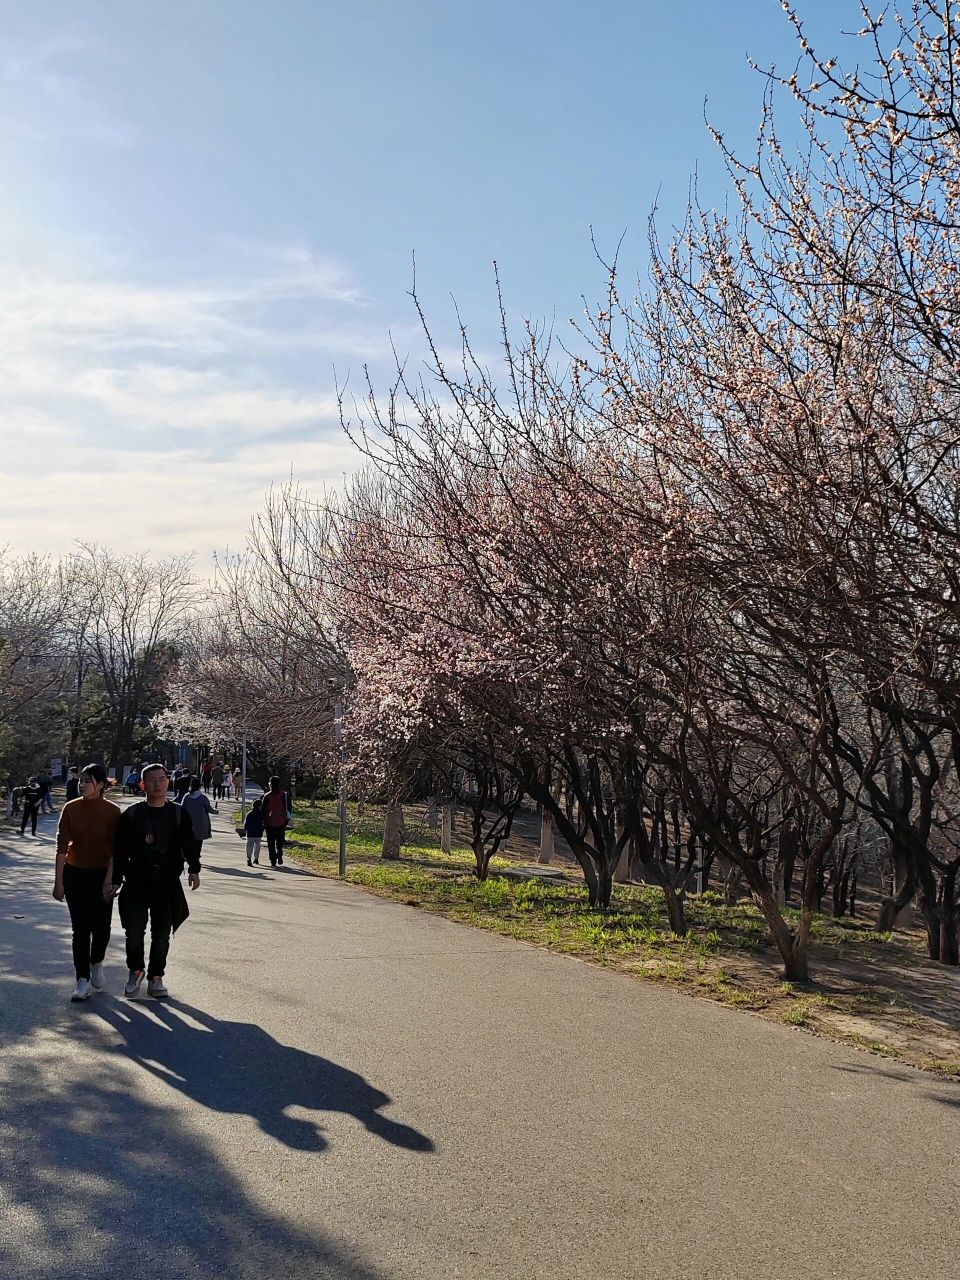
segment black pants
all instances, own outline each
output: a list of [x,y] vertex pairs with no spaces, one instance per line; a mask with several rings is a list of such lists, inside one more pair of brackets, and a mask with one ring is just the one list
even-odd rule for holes
[[29,820],[30,821],[32,834],[36,834],[38,814],[39,814],[39,802],[35,805],[25,803],[22,816],[20,831],[22,835]]
[[145,966],[145,935],[149,916],[151,938],[149,960],[147,971],[148,978],[163,977],[169,948],[171,930],[170,893],[165,889],[152,896],[131,891],[126,886],[121,892],[121,909],[125,930],[127,967],[133,971],[142,971]]
[[77,979],[90,978],[91,966],[102,962],[109,942],[113,904],[104,900],[102,891],[106,869],[91,870],[68,865],[64,865],[63,876],[64,891],[71,918],[73,956]]
[[285,828],[266,826],[265,831],[268,847],[269,856],[271,865],[275,865],[277,861],[282,861],[285,835]]

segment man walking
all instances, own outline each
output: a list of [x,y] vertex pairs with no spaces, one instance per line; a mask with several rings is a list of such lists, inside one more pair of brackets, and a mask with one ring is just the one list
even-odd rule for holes
[[200,860],[190,815],[166,800],[169,778],[162,763],[147,764],[141,772],[141,785],[147,799],[124,810],[117,825],[114,849],[112,885],[104,891],[119,895],[119,913],[126,937],[126,953],[129,976],[123,992],[130,999],[137,995],[144,978],[146,929],[149,917],[151,937],[148,971],[148,994],[160,999],[169,993],[163,981],[171,933],[190,915],[181,880],[185,861],[189,869],[188,882],[192,891],[200,888]]
[[52,797],[52,784],[50,776],[45,773],[39,776],[38,780],[41,790],[41,812],[51,814],[55,812]]
[[188,779],[188,793],[178,800],[181,804],[183,810],[189,814],[197,847],[197,857],[200,857],[203,841],[211,837],[212,833],[210,815],[220,812],[216,806],[211,806],[209,798],[201,789],[200,778],[195,776]]
[[40,783],[36,777],[31,777],[27,785],[22,792],[22,815],[20,829],[21,837],[24,833],[27,823],[31,823],[31,835],[36,836],[38,814],[40,813],[43,793]]

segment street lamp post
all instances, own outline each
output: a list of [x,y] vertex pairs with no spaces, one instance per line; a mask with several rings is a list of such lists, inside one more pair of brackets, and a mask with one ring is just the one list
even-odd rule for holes
[[244,735],[242,751],[242,781],[241,804],[241,826],[245,821],[247,806],[246,796],[247,778],[247,739]]
[[339,763],[338,796],[339,852],[338,870],[341,877],[345,877],[346,869],[347,804],[346,782],[344,772],[344,757],[343,722],[344,708],[343,693],[334,708],[335,738],[338,750]]

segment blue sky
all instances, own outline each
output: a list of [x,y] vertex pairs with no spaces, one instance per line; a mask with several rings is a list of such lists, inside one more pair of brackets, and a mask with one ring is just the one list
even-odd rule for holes
[[[0,425],[0,545],[61,553],[76,537],[158,552],[195,550],[202,564],[226,545],[237,548],[266,488],[292,472],[309,487],[336,482],[357,463],[337,424],[334,369],[358,388],[364,363],[385,381],[390,337],[402,354],[419,350],[408,292],[414,251],[420,290],[441,341],[455,342],[453,297],[482,349],[492,341],[496,316],[490,261],[497,259],[511,314],[563,322],[604,287],[588,238],[590,226],[606,251],[627,231],[622,260],[631,274],[644,272],[646,219],[656,199],[664,229],[681,216],[694,168],[703,204],[723,204],[729,189],[703,122],[704,110],[731,140],[749,150],[758,122],[761,85],[745,58],[792,67],[796,52],[777,0],[592,0],[393,0],[195,0],[70,2],[0,0],[4,39],[0,51]],[[850,4],[800,0],[816,32],[837,30]]]

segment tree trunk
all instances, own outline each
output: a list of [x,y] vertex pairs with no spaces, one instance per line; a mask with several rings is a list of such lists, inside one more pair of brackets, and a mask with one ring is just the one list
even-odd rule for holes
[[891,841],[891,857],[893,864],[893,894],[882,900],[875,927],[878,932],[890,932],[894,928],[897,916],[915,897],[919,884],[916,869],[908,851],[903,848],[899,841]]
[[675,936],[682,937],[687,934],[688,928],[682,899],[677,893],[664,864],[655,858],[643,864],[646,875],[661,888],[663,893],[671,931]]
[[541,806],[540,819],[540,837],[538,859],[539,864],[549,864],[554,854],[554,827],[552,814]]
[[673,836],[674,871],[679,874],[682,863],[682,849],[680,807],[678,802],[674,801],[670,808]]
[[765,887],[761,890],[751,886],[758,903],[771,932],[784,966],[784,976],[788,981],[809,982],[808,948],[810,924],[812,920],[812,913],[806,906],[802,910],[800,927],[795,935],[781,913],[772,894]]
[[493,851],[490,847],[485,846],[482,841],[478,842],[473,842],[473,849],[475,857],[475,875],[478,880],[483,881],[487,879],[491,855]]
[[960,965],[960,938],[958,938],[958,927],[956,889],[957,876],[960,871],[960,863],[955,862],[948,867],[941,880],[939,910],[940,923],[939,944],[939,959],[941,963],[953,966]]
[[613,881],[616,883],[628,883],[631,878],[631,870],[630,866],[631,858],[631,846],[632,842],[629,838],[625,840],[615,867],[613,871]]
[[608,910],[612,895],[613,877],[611,869],[604,860],[597,869],[597,899],[595,905],[602,910]]
[[395,803],[389,803],[386,813],[384,825],[384,832],[381,851],[381,858],[385,860],[398,860],[400,856],[403,834],[403,818],[402,805]]
[[446,853],[450,853],[452,849],[452,836],[454,827],[454,823],[453,819],[454,811],[453,805],[448,803],[443,806],[442,813],[441,842],[441,850]]
[[737,890],[743,877],[741,871],[736,864],[731,863],[724,880],[724,901],[726,906],[732,906],[736,904],[737,896]]

